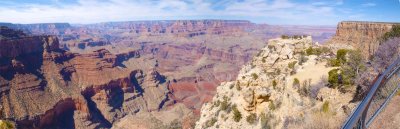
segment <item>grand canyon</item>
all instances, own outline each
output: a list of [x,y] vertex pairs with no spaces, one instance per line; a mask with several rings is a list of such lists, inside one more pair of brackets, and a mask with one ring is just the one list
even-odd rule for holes
[[[0,19],[0,128],[43,129],[101,129],[105,128],[122,129],[165,129],[248,128],[262,129],[277,128],[281,129],[294,128],[314,129],[327,128],[343,128],[365,100],[378,79],[399,57],[400,22],[353,21],[343,20],[334,25],[296,25],[256,23],[250,20],[237,20],[200,18],[192,20],[181,19],[175,20],[127,20],[78,24],[65,22],[17,23]],[[372,124],[368,124],[369,128],[398,128],[400,117],[400,110],[396,109],[400,95],[396,88],[387,107]]]

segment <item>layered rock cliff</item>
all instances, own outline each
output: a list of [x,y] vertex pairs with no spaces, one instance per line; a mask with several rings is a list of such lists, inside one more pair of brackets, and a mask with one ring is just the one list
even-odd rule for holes
[[97,24],[89,25],[89,28],[95,28],[118,29],[129,29],[133,34],[146,35],[171,34],[177,36],[190,37],[208,34],[213,34],[232,35],[236,33],[242,32],[242,29],[251,27],[251,26],[255,25],[249,21],[241,20],[175,20],[169,21],[143,21],[121,22],[117,22],[101,23]]
[[380,44],[381,40],[382,37],[385,33],[390,31],[393,25],[400,25],[400,23],[394,23],[376,22],[372,22],[350,21],[344,21],[338,23],[336,33],[334,37],[328,42],[331,44],[335,44],[348,45],[361,50],[367,59],[368,58],[374,54]]
[[64,32],[68,30],[72,26],[68,23],[48,23],[30,24],[18,24],[4,23],[0,23],[0,26],[6,26],[10,28],[18,30],[22,30],[26,33],[40,35],[44,34],[51,35],[55,35],[64,34]]
[[[115,121],[128,114],[133,114],[139,112],[147,112],[163,109],[169,102],[167,85],[168,81],[155,69],[139,69],[127,68],[122,65],[123,61],[135,56],[131,54],[119,55],[115,55],[104,49],[97,50],[86,54],[80,54],[72,53],[59,49],[59,42],[57,38],[53,36],[29,36],[3,27],[0,33],[4,38],[1,39],[0,45],[3,46],[0,50],[0,86],[1,92],[0,105],[1,119],[8,119],[14,121],[18,128],[110,128]],[[8,36],[12,33],[21,35]]]

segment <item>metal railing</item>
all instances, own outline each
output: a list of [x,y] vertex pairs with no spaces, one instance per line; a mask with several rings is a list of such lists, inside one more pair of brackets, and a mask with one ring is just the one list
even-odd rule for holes
[[383,73],[379,75],[378,79],[376,80],[366,96],[360,103],[347,120],[342,127],[342,129],[351,129],[355,128],[360,129],[364,129],[368,127],[385,107],[389,102],[391,98],[395,95],[399,88],[400,80],[399,74],[400,64],[400,57],[386,69]]

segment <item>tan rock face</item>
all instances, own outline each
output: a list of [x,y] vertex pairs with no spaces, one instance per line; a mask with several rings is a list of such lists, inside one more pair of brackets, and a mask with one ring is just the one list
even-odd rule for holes
[[400,23],[392,23],[370,22],[350,22],[344,21],[346,22],[342,22],[338,23],[337,30],[335,36],[328,42],[331,44],[339,44],[350,45],[354,48],[357,48],[361,50],[366,57],[370,56],[375,53],[379,45],[379,41],[380,39],[385,33],[390,31],[393,25],[400,24]]

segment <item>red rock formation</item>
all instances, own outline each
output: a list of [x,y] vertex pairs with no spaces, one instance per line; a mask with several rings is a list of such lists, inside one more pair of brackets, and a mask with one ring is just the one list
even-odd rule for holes
[[69,48],[74,48],[85,49],[87,47],[91,47],[102,46],[111,45],[111,43],[107,41],[103,41],[99,39],[100,40],[95,41],[91,39],[89,39],[84,41],[78,42],[70,42],[66,43],[64,47]]
[[337,30],[335,35],[329,42],[329,43],[350,45],[354,47],[361,50],[365,56],[367,58],[373,54],[374,54],[378,47],[380,42],[380,38],[387,32],[391,30],[392,26],[396,24],[400,24],[400,23],[395,23],[373,22],[361,22],[349,21],[346,21],[338,23]]
[[168,100],[166,79],[155,70],[145,73],[141,70],[133,70],[121,67],[117,58],[126,59],[134,56],[136,52],[118,55],[114,55],[105,49],[96,50],[91,53],[83,54],[74,54],[59,49],[58,39],[52,36],[32,36],[16,35],[11,37],[3,35],[7,31],[0,31],[1,36],[5,38],[1,40],[0,45],[7,49],[0,49],[1,56],[0,71],[0,119],[10,119],[16,121],[18,128],[95,128],[104,127],[109,128],[114,121],[129,113],[141,110],[145,111],[158,110],[164,107],[164,103]]

